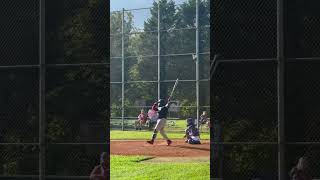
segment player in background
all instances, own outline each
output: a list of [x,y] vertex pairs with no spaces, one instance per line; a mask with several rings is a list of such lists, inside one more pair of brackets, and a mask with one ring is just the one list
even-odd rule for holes
[[158,111],[157,113],[158,102],[155,102],[152,107],[150,110],[149,108],[148,115],[149,120],[148,125],[150,130],[152,129],[157,122],[158,118]]
[[146,124],[147,120],[147,118],[148,118],[146,113],[145,113],[143,109],[141,109],[141,111],[139,115],[138,114],[138,118],[135,122],[136,131],[137,130],[142,130],[142,125]]
[[200,126],[200,130],[202,130],[202,127],[207,124],[208,124],[208,117],[206,111],[203,111],[200,117],[200,122],[199,120]]
[[160,133],[164,139],[166,139],[168,147],[172,142],[169,138],[168,138],[164,129],[166,125],[166,120],[168,112],[170,100],[170,98],[167,103],[166,103],[164,99],[160,99],[158,102],[158,107],[154,106],[156,105],[154,103],[153,110],[154,108],[157,112],[158,110],[158,118],[157,123],[154,129],[153,136],[152,134],[152,138],[149,142],[148,140],[147,143],[152,144],[153,144],[156,138],[158,132],[160,132]]
[[200,123],[202,124],[206,124],[208,120],[208,117],[206,111],[203,111],[200,117]]

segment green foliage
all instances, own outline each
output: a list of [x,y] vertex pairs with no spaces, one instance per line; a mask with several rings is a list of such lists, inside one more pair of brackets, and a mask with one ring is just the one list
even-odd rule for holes
[[[122,40],[121,36],[122,30],[122,12],[118,11],[119,12],[114,12],[110,14],[110,40],[110,57],[121,57],[122,49]],[[133,24],[133,17],[132,13],[128,12],[125,12],[124,25],[124,30],[123,30],[125,34],[128,34],[134,29]],[[131,36],[124,36],[124,51],[126,56],[129,56],[130,51],[128,50],[131,48],[128,48],[129,44],[129,37]]]
[[49,141],[60,141],[64,138],[71,135],[70,130],[66,125],[67,122],[62,118],[57,118],[56,116],[53,120],[48,123],[47,127],[48,131],[47,133],[47,137]]
[[121,107],[120,107],[113,103],[111,106],[111,112],[110,116],[113,117],[120,117],[121,115]]
[[[136,56],[136,58],[127,58],[125,61],[125,76],[126,80],[134,81],[145,80],[157,80],[157,57],[141,57],[144,55],[157,55],[157,46],[158,37],[156,32],[158,24],[158,5],[155,1],[150,11],[151,16],[144,22],[144,32],[127,34],[136,30],[133,20],[133,15],[126,11],[125,25],[125,39],[125,53],[125,57],[132,56]],[[174,1],[168,0],[161,0],[159,5],[161,14],[160,17],[161,34],[160,38],[161,46],[160,53],[164,55],[166,54],[189,53],[195,52],[195,30],[171,30],[171,29],[195,27],[195,13],[196,5],[194,0],[185,1],[181,6],[177,6]],[[187,56],[176,56],[172,59],[165,57],[161,57],[161,80],[182,79],[195,79],[195,70],[191,67],[195,67],[195,61],[193,61],[191,55]],[[132,103],[138,98],[142,98],[151,103],[157,96],[157,88],[155,84],[149,83],[136,83],[127,85],[125,95],[127,100]],[[181,83],[179,87],[176,91],[176,96],[179,100],[189,102],[188,106],[195,103],[195,87]],[[111,14],[111,33],[116,32],[121,32],[121,16],[122,12],[115,12]],[[111,38],[111,57],[120,56],[121,46],[121,36],[115,36]],[[201,20],[202,24],[209,24],[209,1],[201,1],[200,5],[201,15]],[[200,37],[204,40],[200,42],[200,48],[209,51],[207,47],[209,43],[208,39],[209,31],[200,30]],[[161,83],[161,97],[167,97],[168,93],[171,89],[171,84]],[[190,109],[184,109],[183,116],[190,116]],[[111,76],[116,77],[117,70],[111,69]]]
[[17,174],[17,168],[18,170],[17,166],[17,162],[15,161],[11,162],[8,163],[4,164],[3,165],[3,175],[10,175]]
[[[191,103],[187,100],[183,100],[181,104],[181,106],[185,106],[180,108],[182,109],[180,109],[182,118],[187,118],[196,116],[195,111],[196,113],[195,105],[196,107],[196,102],[191,102]],[[194,107],[191,107],[192,106]]]
[[22,174],[27,175],[36,174],[38,165],[38,161],[37,160],[39,156],[38,155],[38,147],[35,145],[11,145],[7,146],[4,146],[0,147],[1,156],[0,161],[0,173],[3,175],[20,175]]

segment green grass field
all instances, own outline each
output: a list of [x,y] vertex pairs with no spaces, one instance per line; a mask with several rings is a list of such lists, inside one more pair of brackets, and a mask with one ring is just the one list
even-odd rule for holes
[[125,179],[140,180],[144,179],[161,180],[159,179],[170,180],[180,179],[197,180],[210,179],[210,162],[188,162],[184,163],[180,162],[179,163],[171,162],[166,162],[156,163],[158,162],[150,163],[146,163],[143,161],[150,159],[150,157],[136,156],[120,156],[112,155],[110,161],[111,165],[111,169],[110,174],[111,179],[123,180]]
[[[146,140],[150,138],[152,134],[152,131],[144,130],[140,131],[130,130],[125,131],[117,130],[111,130],[110,135],[110,139],[113,140]],[[183,139],[184,133],[184,131],[186,127],[186,121],[184,120],[176,120],[174,126],[167,127],[166,130],[169,137],[169,138],[174,139]],[[206,132],[201,132],[200,137],[204,140],[209,140],[210,138],[210,134],[204,126],[203,131],[205,131]],[[158,138],[160,138],[161,140],[162,137],[159,133]]]
[[[110,133],[110,139],[113,140],[145,140],[150,139],[152,135],[152,131],[126,131],[116,130],[112,130]],[[167,132],[168,137],[172,139],[183,139],[184,133],[182,132]],[[201,139],[204,140],[209,140],[210,138],[210,133],[201,133]],[[162,137],[159,132],[158,137],[160,139],[162,139]]]

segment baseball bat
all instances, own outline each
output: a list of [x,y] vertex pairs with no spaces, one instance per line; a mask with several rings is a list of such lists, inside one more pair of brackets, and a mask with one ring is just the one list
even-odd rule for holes
[[176,80],[170,95],[168,99],[169,102],[171,98],[178,83],[178,79]]

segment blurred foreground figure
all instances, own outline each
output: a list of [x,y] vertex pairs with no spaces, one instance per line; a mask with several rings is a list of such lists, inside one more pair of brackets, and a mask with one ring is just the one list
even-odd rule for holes
[[100,157],[100,165],[96,166],[92,171],[90,175],[90,179],[93,180],[107,180],[107,153],[105,152],[103,152]]
[[306,157],[301,157],[298,162],[296,166],[292,168],[289,174],[291,180],[312,180],[312,178],[310,174],[310,170],[309,163]]

